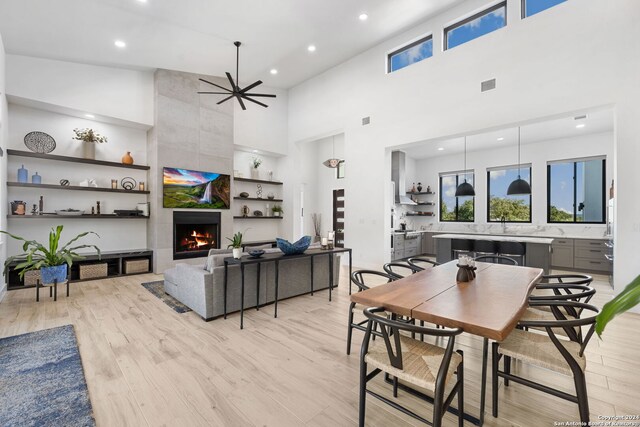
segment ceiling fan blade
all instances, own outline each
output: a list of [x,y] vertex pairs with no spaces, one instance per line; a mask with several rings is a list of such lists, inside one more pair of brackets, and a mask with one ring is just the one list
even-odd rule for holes
[[201,94],[213,94],[228,95],[231,93],[229,92],[213,92],[201,91],[196,93]]
[[244,96],[261,97],[265,97],[276,98],[276,95],[272,94],[267,94],[249,93],[243,93]]
[[261,102],[257,101],[245,96],[245,97],[242,98],[247,99],[245,100],[249,101],[264,107],[267,108],[269,106]]
[[237,91],[237,87],[230,73],[228,72],[226,72],[226,76],[227,76],[229,81],[233,88],[234,93],[235,92]]
[[251,89],[263,83],[260,79],[252,84],[246,87],[241,90],[240,91],[240,92],[245,93]]
[[206,80],[205,79],[199,78],[200,81],[204,82],[217,87],[224,90],[228,92],[232,92],[232,91],[224,87]]
[[219,105],[229,100],[235,96],[236,95],[231,95],[223,99],[218,102],[217,101],[217,105]]
[[243,110],[246,110],[246,107],[243,101],[241,96],[239,95],[235,95],[240,105]]

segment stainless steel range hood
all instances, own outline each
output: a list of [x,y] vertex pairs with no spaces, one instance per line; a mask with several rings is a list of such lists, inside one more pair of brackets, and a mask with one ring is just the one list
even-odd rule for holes
[[418,204],[406,195],[406,179],[405,175],[406,167],[406,154],[401,151],[392,151],[392,169],[391,178],[394,183],[395,192],[394,197],[395,204],[413,205]]

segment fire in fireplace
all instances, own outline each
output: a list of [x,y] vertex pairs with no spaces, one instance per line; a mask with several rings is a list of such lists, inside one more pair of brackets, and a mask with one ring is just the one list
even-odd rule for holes
[[220,229],[220,213],[214,212],[186,212],[174,211],[174,259],[179,259],[201,257],[206,256],[209,250],[220,247],[219,237]]

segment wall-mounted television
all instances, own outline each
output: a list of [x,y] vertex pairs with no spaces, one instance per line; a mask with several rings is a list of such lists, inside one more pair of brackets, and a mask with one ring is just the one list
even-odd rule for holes
[[167,168],[166,166],[163,170],[163,208],[170,208],[218,209],[230,209],[230,175],[176,168]]

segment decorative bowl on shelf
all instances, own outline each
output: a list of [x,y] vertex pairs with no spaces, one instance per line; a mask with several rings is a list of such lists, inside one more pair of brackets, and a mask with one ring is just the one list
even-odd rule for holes
[[58,215],[65,216],[80,216],[84,214],[84,210],[68,209],[64,209],[66,210],[57,210],[54,212]]
[[239,197],[244,198],[248,198],[249,196],[250,195],[246,192],[241,192],[239,195]]
[[293,243],[291,243],[284,239],[276,238],[276,242],[277,246],[285,255],[289,255],[302,254],[307,250],[311,243],[311,236],[305,236]]
[[264,250],[249,250],[248,252],[251,257],[254,258],[258,258],[262,256],[265,252]]

